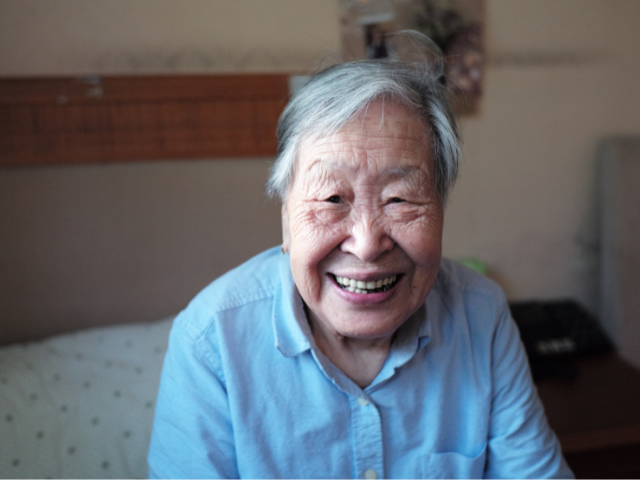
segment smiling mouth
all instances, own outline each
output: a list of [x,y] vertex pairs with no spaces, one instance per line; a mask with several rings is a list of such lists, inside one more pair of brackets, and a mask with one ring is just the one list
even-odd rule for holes
[[375,281],[360,281],[353,279],[332,275],[336,282],[342,289],[353,293],[368,294],[384,292],[394,287],[397,283],[399,276],[397,275],[393,275],[386,278]]

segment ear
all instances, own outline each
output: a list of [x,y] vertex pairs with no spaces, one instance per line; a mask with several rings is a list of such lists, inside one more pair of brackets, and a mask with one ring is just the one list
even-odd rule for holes
[[281,209],[282,226],[283,238],[282,247],[283,253],[289,252],[290,246],[290,236],[289,217],[288,213],[287,204],[284,200]]

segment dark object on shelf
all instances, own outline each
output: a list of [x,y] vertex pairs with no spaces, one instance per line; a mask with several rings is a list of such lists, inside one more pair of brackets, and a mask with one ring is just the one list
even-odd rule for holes
[[510,302],[511,313],[519,329],[529,360],[534,380],[549,376],[555,376],[570,382],[575,379],[577,372],[572,360],[581,356],[604,353],[613,351],[613,344],[603,332],[596,319],[574,301],[570,300],[542,301]]

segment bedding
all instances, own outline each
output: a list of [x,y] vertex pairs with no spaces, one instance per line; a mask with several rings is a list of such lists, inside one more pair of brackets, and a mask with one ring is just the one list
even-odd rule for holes
[[102,327],[58,336],[37,342],[10,345],[0,349],[0,478],[147,478],[147,454],[161,369],[174,316],[153,322]]

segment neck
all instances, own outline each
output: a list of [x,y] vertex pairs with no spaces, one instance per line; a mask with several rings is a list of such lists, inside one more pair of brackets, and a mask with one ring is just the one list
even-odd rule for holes
[[372,382],[380,371],[390,352],[393,335],[375,339],[348,337],[330,328],[305,306],[308,320],[317,346],[327,358],[358,386],[364,388]]

